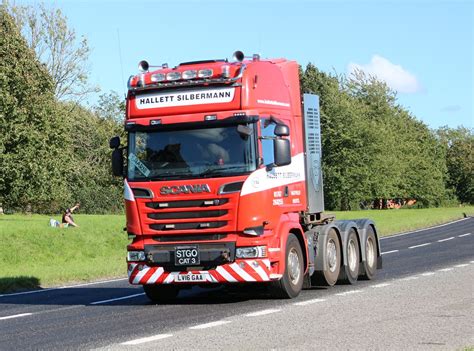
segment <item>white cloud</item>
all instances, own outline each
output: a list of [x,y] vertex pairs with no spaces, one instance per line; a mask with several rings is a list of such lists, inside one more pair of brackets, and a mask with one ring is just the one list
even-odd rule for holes
[[350,74],[358,70],[364,71],[365,73],[375,77],[379,80],[386,82],[389,87],[398,92],[403,93],[414,93],[421,90],[421,86],[416,77],[416,76],[404,69],[402,66],[394,64],[387,59],[378,55],[374,55],[371,60],[370,63],[366,64],[349,63],[348,68],[348,73]]

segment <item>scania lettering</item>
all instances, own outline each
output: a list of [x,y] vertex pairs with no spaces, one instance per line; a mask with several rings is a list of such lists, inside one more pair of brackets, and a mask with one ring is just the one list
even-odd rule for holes
[[284,59],[261,59],[258,54],[248,59],[240,52],[236,52],[233,60],[208,60],[182,63],[171,69],[167,65],[150,67],[144,60],[139,65],[140,72],[129,79],[126,106],[125,130],[127,134],[127,146],[122,146],[118,136],[111,139],[113,174],[124,177],[124,192],[126,215],[126,229],[130,240],[127,257],[129,283],[143,286],[146,294],[152,301],[163,301],[175,298],[180,291],[196,285],[216,286],[235,284],[258,284],[266,286],[275,297],[295,298],[304,287],[331,286],[339,282],[355,284],[359,278],[373,279],[382,262],[378,232],[374,222],[368,219],[340,220],[324,212],[321,135],[319,97],[312,94],[300,94],[298,63]]

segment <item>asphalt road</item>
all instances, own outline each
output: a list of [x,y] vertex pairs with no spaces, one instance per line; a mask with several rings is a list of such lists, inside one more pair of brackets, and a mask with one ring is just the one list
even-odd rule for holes
[[9,295],[0,295],[0,350],[29,349],[180,349],[252,349],[256,348],[309,349],[313,348],[332,349],[336,348],[367,349],[453,349],[474,344],[473,316],[474,312],[473,292],[474,278],[474,218],[469,218],[451,224],[407,234],[382,239],[383,267],[376,280],[326,289],[305,290],[296,300],[274,300],[253,289],[234,291],[195,289],[182,292],[174,304],[154,305],[144,295],[141,288],[129,286],[125,279]]

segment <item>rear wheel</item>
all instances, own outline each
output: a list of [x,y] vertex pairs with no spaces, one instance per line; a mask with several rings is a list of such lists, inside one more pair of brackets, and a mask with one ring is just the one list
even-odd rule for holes
[[341,257],[341,253],[339,237],[334,229],[331,229],[329,232],[325,249],[326,265],[326,269],[321,272],[317,272],[311,277],[312,285],[319,286],[333,286],[336,282],[340,273]]
[[176,298],[179,292],[179,288],[175,286],[171,285],[143,285],[144,291],[147,297],[154,302],[168,302]]
[[360,261],[359,245],[358,243],[357,234],[354,229],[351,229],[348,236],[347,243],[345,251],[345,255],[347,259],[347,263],[341,271],[339,279],[344,283],[355,284],[358,278]]
[[365,260],[363,263],[363,273],[362,278],[367,280],[371,280],[375,278],[376,273],[377,269],[377,243],[373,227],[370,225],[367,230],[367,234],[364,247],[365,249]]
[[273,282],[271,286],[271,291],[274,296],[278,298],[293,298],[299,295],[302,289],[304,274],[304,264],[302,250],[299,242],[296,236],[290,233],[287,240],[286,248],[285,271],[282,278],[278,281]]

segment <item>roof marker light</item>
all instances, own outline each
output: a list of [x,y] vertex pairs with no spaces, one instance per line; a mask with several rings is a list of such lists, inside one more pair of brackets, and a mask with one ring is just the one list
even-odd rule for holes
[[205,121],[212,121],[217,120],[217,115],[206,115],[204,118]]
[[225,78],[229,78],[230,76],[230,66],[226,65],[222,66],[222,76]]

